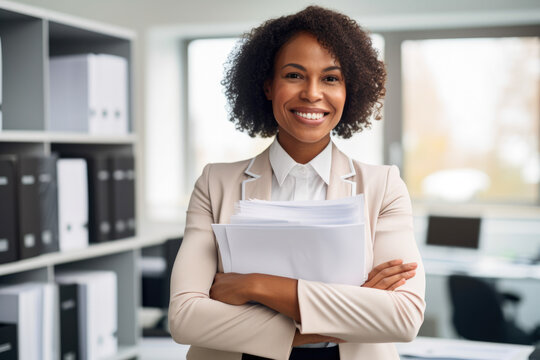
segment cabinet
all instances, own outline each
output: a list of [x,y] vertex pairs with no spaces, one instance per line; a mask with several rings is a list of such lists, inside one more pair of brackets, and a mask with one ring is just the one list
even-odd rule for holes
[[[129,133],[125,135],[92,135],[84,133],[65,133],[48,131],[49,115],[49,60],[51,56],[92,53],[102,53],[120,56],[128,60],[128,74],[132,73],[132,49],[135,38],[134,32],[19,4],[0,0],[0,36],[2,47],[2,103],[3,123],[0,133],[0,154],[33,155],[48,155],[53,152],[63,154],[114,152],[137,156],[139,140],[134,123],[133,110],[129,112]],[[137,318],[137,311],[140,304],[140,280],[139,261],[141,248],[163,242],[169,234],[147,231],[152,235],[146,236],[138,220],[136,237],[99,244],[91,244],[89,248],[67,252],[58,252],[0,265],[0,285],[30,281],[53,282],[56,271],[70,269],[90,270],[94,269],[115,271],[118,279],[118,335],[119,353],[112,359],[129,359],[137,356],[137,345],[140,334]],[[128,75],[128,108],[132,110],[132,78]],[[135,158],[137,174],[141,173]],[[141,196],[136,194],[136,202]]]

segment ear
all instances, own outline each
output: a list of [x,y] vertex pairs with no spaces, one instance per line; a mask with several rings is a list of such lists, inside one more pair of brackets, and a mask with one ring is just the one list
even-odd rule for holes
[[266,96],[267,100],[272,100],[273,96],[271,87],[272,83],[273,82],[269,79],[267,79],[264,83],[264,92]]

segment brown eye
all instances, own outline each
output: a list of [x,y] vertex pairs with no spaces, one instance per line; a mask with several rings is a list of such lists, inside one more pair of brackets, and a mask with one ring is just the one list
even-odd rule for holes
[[327,76],[326,78],[325,76],[325,81],[330,82],[338,82],[339,80],[340,79],[336,76]]
[[302,75],[298,73],[289,73],[285,75],[285,78],[296,79],[302,79]]

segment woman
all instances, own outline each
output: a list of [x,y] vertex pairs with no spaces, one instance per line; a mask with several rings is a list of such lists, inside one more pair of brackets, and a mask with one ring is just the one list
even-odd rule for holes
[[[368,35],[346,16],[318,7],[310,7],[296,14],[268,21],[250,33],[233,58],[224,83],[231,106],[232,119],[240,130],[246,131],[251,135],[272,136],[277,133],[277,138],[267,150],[252,159],[235,163],[207,165],[195,186],[188,210],[184,240],[173,269],[169,315],[171,332],[177,342],[192,345],[187,359],[252,359],[256,358],[289,359],[386,359],[399,358],[392,342],[409,341],[414,338],[423,319],[424,303],[424,273],[413,235],[410,199],[396,167],[366,165],[350,159],[331,143],[330,132],[346,138],[370,125],[369,118],[374,109],[378,112],[384,92],[385,73],[383,64],[379,62]],[[365,238],[372,243],[365,259],[373,269],[365,286],[330,284],[259,274],[224,274],[211,227],[211,223],[228,223],[236,202],[241,199],[294,200],[340,198],[363,193],[367,202]],[[316,348],[305,348],[307,343]]]

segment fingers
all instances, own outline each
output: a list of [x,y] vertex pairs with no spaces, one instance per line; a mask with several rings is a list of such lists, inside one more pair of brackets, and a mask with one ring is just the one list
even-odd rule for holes
[[401,279],[395,283],[387,289],[385,290],[392,291],[393,291],[399,287],[405,284],[406,282],[406,280],[405,279]]
[[376,284],[381,281],[385,278],[393,276],[402,273],[406,275],[407,272],[412,271],[416,269],[418,265],[415,263],[406,263],[408,264],[394,265],[396,266],[387,267],[375,274],[371,280],[367,280],[372,284]]
[[343,343],[347,341],[338,338],[317,334],[300,334],[298,330],[297,330],[294,337],[293,342],[293,346],[295,346],[307,344],[311,344],[324,342]]
[[[407,280],[413,277],[416,273],[415,271],[408,271],[410,272],[401,273],[391,276],[383,278],[368,285],[370,287],[383,290],[387,290],[391,287],[397,282],[401,280]],[[398,285],[401,286],[402,284]]]
[[383,270],[394,266],[400,265],[404,262],[403,261],[402,259],[395,259],[390,261],[382,263],[375,267],[371,270],[368,276],[368,280],[367,281],[371,280],[373,277]]
[[[367,281],[363,286],[368,287],[380,289],[387,290],[391,287],[397,282],[402,279],[407,280],[415,276],[416,272],[415,271],[418,265],[415,263],[409,263],[407,264],[403,264],[386,268],[380,271],[371,279]],[[404,285],[401,284],[397,286]]]

